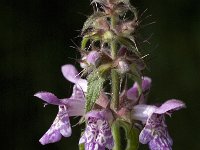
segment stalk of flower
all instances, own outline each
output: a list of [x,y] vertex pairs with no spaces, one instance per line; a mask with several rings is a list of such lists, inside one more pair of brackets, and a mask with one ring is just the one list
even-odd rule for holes
[[[62,73],[67,80],[74,83],[73,92],[70,98],[59,99],[51,93],[47,92],[40,92],[35,94],[35,96],[50,104],[57,105],[59,109],[57,116],[49,130],[44,135],[40,140],[43,145],[56,142],[60,140],[62,136],[69,137],[72,131],[70,126],[69,117],[74,116],[82,116],[80,123],[85,122],[85,128],[79,142],[80,145],[85,145],[79,149],[92,150],[106,150],[104,149],[122,150],[121,141],[122,136],[120,129],[125,130],[125,138],[127,141],[126,150],[137,150],[139,143],[148,144],[151,150],[172,150],[172,139],[169,135],[165,121],[165,114],[169,115],[174,111],[186,107],[182,101],[174,99],[166,101],[159,107],[147,104],[148,95],[151,85],[151,78],[144,76],[142,72],[145,68],[144,57],[139,51],[135,34],[140,22],[137,15],[137,10],[130,4],[129,0],[92,0],[91,4],[94,6],[94,13],[86,21],[83,26],[81,33],[82,39],[81,46],[79,50],[81,55],[80,66],[84,69],[79,73],[74,66],[69,64],[62,66]],[[128,13],[132,14],[127,16]]]

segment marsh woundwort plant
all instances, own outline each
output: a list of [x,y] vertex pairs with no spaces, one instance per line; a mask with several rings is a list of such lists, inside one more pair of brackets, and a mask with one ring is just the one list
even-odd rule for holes
[[[79,145],[79,149],[92,150],[103,150],[107,149],[120,150],[125,147],[126,150],[137,150],[139,143],[148,144],[151,150],[171,150],[173,142],[168,132],[165,120],[165,115],[169,115],[174,111],[186,107],[182,101],[174,99],[168,100],[159,106],[149,105],[146,104],[147,98],[151,85],[151,79],[143,75],[143,71],[145,68],[144,58],[137,46],[137,41],[135,34],[140,23],[136,9],[130,4],[129,0],[93,0],[90,4],[94,6],[94,13],[88,18],[84,24],[81,32],[82,40],[79,51],[81,56],[79,63],[83,69],[79,73],[74,66],[69,64],[62,66],[61,70],[65,78],[74,84],[73,91],[70,98],[59,99],[54,94],[47,92],[39,92],[34,95],[49,104],[57,105],[59,109],[58,113],[53,123],[49,129],[42,137],[39,141],[43,145],[59,141],[63,137],[69,137],[72,132],[69,117],[74,116],[81,116],[81,123],[85,123],[85,128],[81,134]],[[122,136],[125,136],[126,142],[126,146],[121,146]],[[120,134],[124,131],[125,134]]]

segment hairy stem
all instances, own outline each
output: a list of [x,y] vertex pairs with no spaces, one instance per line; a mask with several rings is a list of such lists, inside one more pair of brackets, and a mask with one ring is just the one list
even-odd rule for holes
[[[119,89],[120,91],[119,77],[118,72],[117,74],[116,70],[112,69],[111,72],[111,78],[112,88],[112,92],[111,107],[114,111],[118,109],[119,105]],[[112,131],[115,145],[114,146],[113,150],[121,150],[120,137],[120,133],[119,126],[117,122],[113,123],[112,127]],[[111,42],[111,56],[113,60],[115,60],[117,55],[117,47],[115,39],[114,38]],[[111,19],[111,29],[114,29],[116,24],[117,18],[114,16],[112,16]]]
[[[120,88],[118,87],[120,87],[119,82],[119,76],[117,72],[115,71],[117,70],[112,69],[111,71],[111,75],[112,91],[112,95],[111,106],[113,110],[117,110],[119,106],[119,92]],[[111,46],[111,56],[113,60],[115,60],[117,55],[117,45],[115,39],[113,39],[110,44]],[[114,29],[116,25],[116,23],[117,17],[113,16],[111,18],[111,29]]]

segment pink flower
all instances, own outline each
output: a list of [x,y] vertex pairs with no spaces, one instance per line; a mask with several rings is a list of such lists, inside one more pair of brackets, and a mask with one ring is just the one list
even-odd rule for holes
[[43,145],[56,142],[60,140],[62,136],[67,137],[71,136],[72,131],[69,119],[70,116],[83,116],[84,112],[85,102],[84,92],[86,92],[87,88],[87,81],[83,79],[81,79],[75,67],[71,65],[64,65],[62,68],[62,72],[65,78],[71,82],[75,84],[73,88],[73,92],[71,97],[70,98],[58,99],[54,94],[47,92],[39,92],[34,95],[35,96],[41,99],[49,104],[56,105],[58,106],[59,110],[57,115],[53,123],[49,129],[42,137],[39,141]]

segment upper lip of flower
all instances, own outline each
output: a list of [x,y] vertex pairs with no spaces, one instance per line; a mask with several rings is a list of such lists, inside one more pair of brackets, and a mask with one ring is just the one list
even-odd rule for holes
[[74,66],[70,64],[65,64],[67,65],[63,65],[61,68],[61,72],[62,71],[64,77],[69,81],[75,84],[80,89],[84,92],[87,92],[87,80],[83,79],[80,77],[78,72]]
[[176,110],[178,110],[186,107],[185,103],[182,102],[182,101],[174,99],[170,99],[172,100],[168,100],[159,107],[157,107],[153,105],[140,104],[133,107],[133,119],[142,121],[144,124],[150,116],[151,118],[151,116],[153,113],[158,114],[169,114]]

